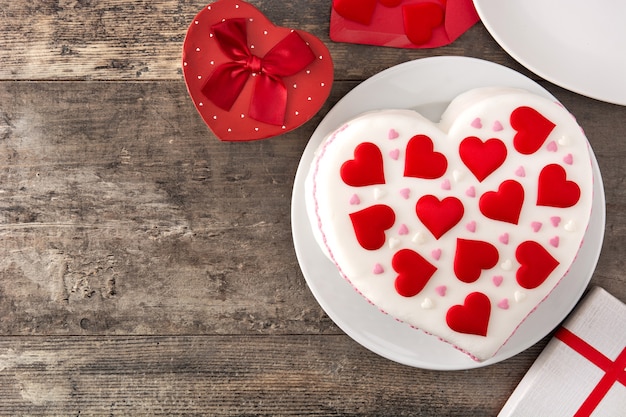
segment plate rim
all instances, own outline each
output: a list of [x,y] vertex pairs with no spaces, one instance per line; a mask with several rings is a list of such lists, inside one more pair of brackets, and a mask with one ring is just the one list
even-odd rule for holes
[[[562,80],[543,65],[541,64],[541,60],[534,60],[528,57],[527,54],[520,53],[502,33],[495,29],[493,22],[487,7],[485,7],[491,0],[473,0],[474,6],[479,16],[482,23],[490,34],[503,50],[520,64],[535,74],[556,85],[580,95],[604,102],[617,105],[626,106],[626,94],[617,97],[609,96],[600,92],[595,88],[589,84],[580,84],[580,80],[573,81],[568,79]],[[624,68],[626,71],[626,58],[623,63]],[[583,63],[586,60],[578,60]]]

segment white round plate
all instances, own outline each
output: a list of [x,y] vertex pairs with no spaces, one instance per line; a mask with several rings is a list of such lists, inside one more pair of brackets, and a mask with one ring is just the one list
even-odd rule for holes
[[569,274],[522,324],[517,331],[492,359],[482,362],[477,362],[436,337],[410,327],[381,312],[355,291],[349,283],[341,277],[335,265],[324,255],[313,237],[305,206],[304,183],[316,149],[325,136],[353,117],[365,111],[387,108],[412,108],[434,121],[438,121],[443,111],[454,97],[467,90],[478,87],[501,86],[522,88],[553,99],[549,93],[533,81],[513,70],[490,62],[465,57],[434,57],[404,63],[383,71],[360,84],[337,103],[318,126],[305,149],[296,174],[292,198],[292,232],[297,257],[310,290],[329,317],[347,334],[366,348],[393,361],[416,367],[441,370],[470,369],[502,361],[530,347],[554,329],[565,317],[580,299],[590,280],[598,259],[604,234],[605,214],[604,192],[598,167],[593,153],[594,183],[594,200],[590,226],[578,256]]
[[474,0],[474,4],[484,25],[501,47],[515,59],[527,68],[552,83],[586,96],[615,104],[626,105],[626,25],[624,21],[626,14],[626,3],[622,0],[559,0],[555,1],[535,0],[514,1],[500,0]]

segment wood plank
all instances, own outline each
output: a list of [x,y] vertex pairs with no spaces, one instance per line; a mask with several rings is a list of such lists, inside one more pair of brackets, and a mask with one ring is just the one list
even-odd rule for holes
[[[181,50],[187,28],[195,15],[211,1],[146,0],[134,1],[111,0],[104,2],[69,0],[57,1],[35,0],[31,1],[0,1],[0,12],[0,79],[10,80],[166,80],[181,79]],[[281,2],[260,1],[249,1],[262,10],[274,24],[308,31],[319,37],[329,48],[335,64],[335,76],[341,80],[359,80],[370,76],[390,66],[417,58],[436,55],[461,55],[479,57],[508,65],[525,71],[496,44],[482,24],[477,24],[453,44],[434,50],[412,50],[376,47],[332,42],[329,38],[330,3],[325,0]]]
[[[69,416],[126,415],[140,416],[175,415],[239,416],[246,415],[316,416],[410,416],[484,416],[496,414],[543,346],[544,341],[523,354],[493,366],[467,371],[429,371],[400,365],[369,352],[345,336],[321,336],[119,337],[0,337],[0,415],[65,415]],[[467,384],[470,373],[473,381],[490,381],[487,393],[484,384]]]
[[299,157],[316,122],[276,140],[251,143],[225,143],[217,141],[200,121],[181,83],[16,83],[0,83],[3,140],[0,144],[1,259],[0,264],[0,331],[4,334],[57,333],[179,333],[302,332],[337,331],[308,292],[294,255],[289,220],[291,188]]
[[[322,114],[356,84],[349,82],[338,82],[325,109],[304,127],[276,139],[247,143],[223,143],[215,139],[200,121],[180,81],[163,82],[0,82],[0,333],[7,335],[52,334],[310,334],[339,332],[309,293],[294,254],[289,221],[291,190],[300,155]],[[622,166],[626,150],[626,142],[615,137],[615,132],[626,132],[626,108],[585,99],[574,93],[551,89],[576,116],[588,133],[604,174],[608,210],[607,233],[602,256],[592,283],[603,286],[619,298],[625,299],[623,245],[626,238],[626,196]]]

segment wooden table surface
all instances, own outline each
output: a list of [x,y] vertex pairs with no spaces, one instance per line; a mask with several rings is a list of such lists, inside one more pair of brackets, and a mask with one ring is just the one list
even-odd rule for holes
[[0,415],[122,416],[187,415],[495,416],[548,340],[548,336],[527,351],[495,365],[473,370],[443,372],[417,369],[392,362],[368,351],[343,333],[323,312],[307,287],[294,252],[290,221],[290,198],[298,161],[315,127],[334,104],[361,81],[395,64],[429,56],[462,55],[495,61],[536,79],[574,114],[587,133],[602,171],[607,201],[606,233],[601,258],[591,281],[626,301],[626,191],[626,107],[604,103],[564,90],[533,75],[504,52],[480,22],[451,45],[433,50],[404,50],[330,42],[329,35],[330,0],[253,1],[274,23],[312,32],[328,45],[335,63],[335,81],[330,98],[320,112],[301,128],[277,138],[249,143],[220,143],[203,124],[186,92],[181,69],[181,49],[187,26],[206,2],[191,0],[0,0],[0,404]]

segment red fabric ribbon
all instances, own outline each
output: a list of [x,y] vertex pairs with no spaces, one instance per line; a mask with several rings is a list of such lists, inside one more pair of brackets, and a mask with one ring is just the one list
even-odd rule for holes
[[252,54],[247,44],[246,18],[231,18],[212,26],[214,36],[225,55],[232,60],[217,67],[202,89],[202,93],[217,106],[226,111],[230,111],[251,75],[256,79],[249,107],[249,117],[273,125],[284,125],[288,92],[282,78],[298,73],[315,60],[315,54],[297,32],[293,31],[279,42],[262,58]]
[[589,344],[566,328],[562,327],[556,332],[555,337],[573,349],[599,368],[603,370],[605,374],[580,407],[574,417],[579,417],[590,416],[595,409],[613,385],[618,382],[626,386],[626,346],[614,361],[608,358]]

